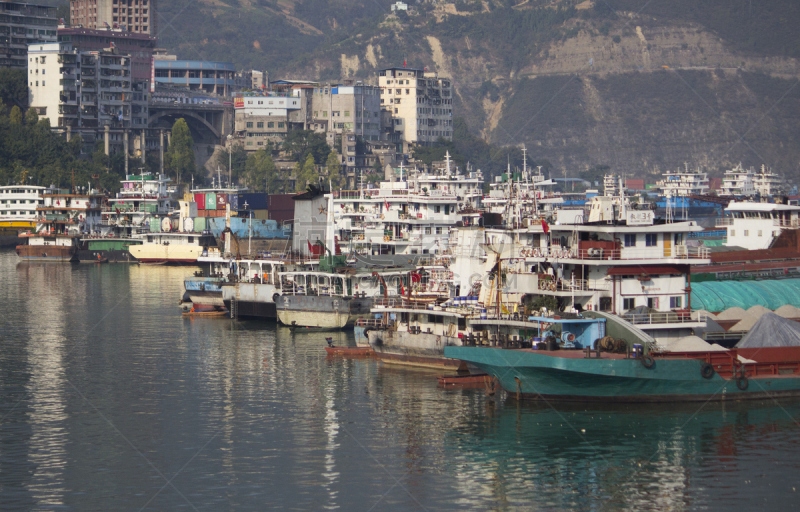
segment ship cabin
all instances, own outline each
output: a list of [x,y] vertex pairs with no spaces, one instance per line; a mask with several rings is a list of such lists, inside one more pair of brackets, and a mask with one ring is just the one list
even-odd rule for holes
[[727,232],[727,240],[725,245],[729,247],[738,247],[748,250],[768,249],[773,247],[774,242],[784,230],[800,228],[800,206],[784,204],[753,202],[742,202],[732,201],[725,210],[727,216],[717,219],[716,226],[725,228]]
[[217,247],[216,239],[208,231],[201,234],[197,233],[165,232],[156,232],[154,233],[148,233],[142,236],[143,242],[147,244],[164,245],[196,245],[207,249]]

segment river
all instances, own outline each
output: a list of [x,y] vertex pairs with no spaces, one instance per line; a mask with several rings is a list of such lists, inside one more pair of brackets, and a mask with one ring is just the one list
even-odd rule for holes
[[[19,263],[14,250],[0,250],[0,509],[92,511],[127,510],[378,510],[682,510],[795,509],[800,485],[800,401],[735,404],[632,406],[554,406],[519,403],[506,396],[487,397],[483,390],[439,389],[435,372],[387,366],[368,359],[326,358],[324,334],[296,333],[269,322],[182,317],[176,302],[182,293],[182,278],[196,269],[162,266]],[[351,332],[334,336],[340,345],[352,341]]]

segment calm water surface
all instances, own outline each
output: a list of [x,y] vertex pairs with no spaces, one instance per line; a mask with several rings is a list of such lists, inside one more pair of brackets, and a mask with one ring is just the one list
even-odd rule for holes
[[[395,368],[367,360],[326,359],[322,334],[295,334],[272,323],[182,318],[177,305],[184,277],[195,269],[113,265],[19,264],[15,252],[0,249],[0,510],[382,510],[753,510],[796,510],[800,485],[800,402],[733,405],[625,407],[519,405],[511,398],[488,399],[482,390],[441,390],[433,373]],[[340,345],[352,335],[340,334]]]

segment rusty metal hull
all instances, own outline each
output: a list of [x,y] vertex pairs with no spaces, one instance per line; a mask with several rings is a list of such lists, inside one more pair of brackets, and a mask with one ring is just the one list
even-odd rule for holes
[[22,259],[28,261],[72,262],[76,260],[76,248],[73,246],[60,246],[54,245],[50,246],[34,245],[21,245],[16,248],[17,255]]

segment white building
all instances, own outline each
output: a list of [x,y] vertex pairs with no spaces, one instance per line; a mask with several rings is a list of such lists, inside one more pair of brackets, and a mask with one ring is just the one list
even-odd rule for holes
[[800,225],[800,206],[785,205],[769,203],[743,202],[732,201],[726,209],[727,216],[717,220],[716,227],[725,227],[727,231],[727,246],[740,247],[750,250],[768,249],[784,229],[797,229]]
[[740,162],[735,168],[725,171],[724,175],[720,195],[724,196],[747,197],[752,197],[756,192],[754,183],[755,171],[751,168],[745,170]]
[[30,45],[28,59],[29,104],[38,111],[39,117],[49,119],[52,128],[68,135],[80,134],[85,143],[92,143],[109,132],[108,136],[115,146],[123,146],[124,131],[131,129],[143,130],[147,127],[148,113],[148,94],[146,82],[133,83],[131,75],[131,59],[126,55],[120,55],[113,49],[102,51],[76,51],[70,43],[47,43]]
[[289,95],[282,93],[264,92],[236,93],[234,98],[235,118],[235,130],[239,137],[243,138],[245,150],[250,151],[256,151],[271,142],[280,142],[284,140],[290,128],[292,113],[301,111],[305,106],[305,98],[301,95]]
[[381,107],[392,115],[393,131],[400,133],[402,141],[427,145],[434,143],[441,137],[447,140],[452,140],[453,121],[452,108],[452,84],[449,78],[438,78],[438,74],[410,68],[390,68],[379,71],[379,84],[381,91]]

